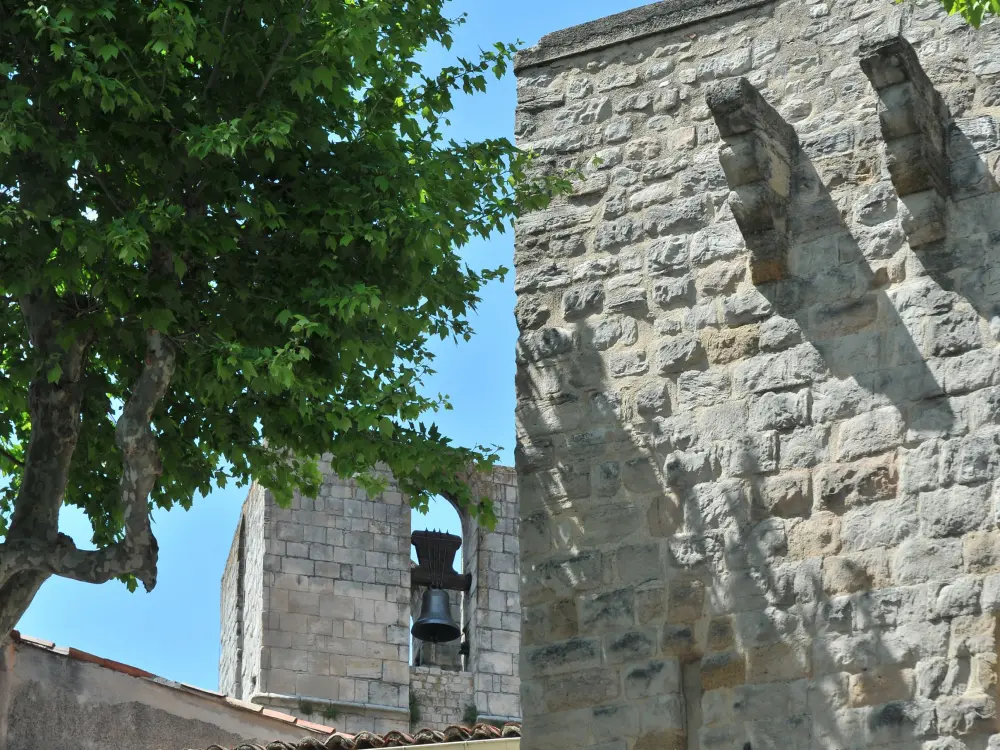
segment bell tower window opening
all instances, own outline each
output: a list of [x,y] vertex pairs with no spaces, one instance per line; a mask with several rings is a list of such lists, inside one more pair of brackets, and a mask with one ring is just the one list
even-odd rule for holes
[[411,511],[411,580],[410,597],[411,613],[410,666],[433,666],[452,671],[464,671],[467,647],[462,626],[470,577],[464,574],[463,519],[455,505],[445,497],[434,497],[430,502],[428,512]]

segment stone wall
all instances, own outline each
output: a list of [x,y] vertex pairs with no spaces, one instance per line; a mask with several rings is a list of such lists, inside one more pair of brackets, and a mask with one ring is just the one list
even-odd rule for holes
[[540,171],[581,170],[574,194],[517,223],[516,236],[518,348],[517,413],[523,620],[521,666],[525,750],[545,748],[976,748],[997,747],[997,614],[1000,610],[1000,490],[1000,370],[997,359],[1000,232],[1000,36],[994,23],[975,33],[931,2],[893,4],[726,0],[700,4],[678,0],[552,35],[519,57],[519,144],[538,150]]
[[328,470],[316,500],[296,496],[288,509],[279,508],[268,496],[267,555],[264,580],[266,627],[264,635],[260,700],[300,716],[299,703],[308,702],[319,712],[330,706],[337,713],[337,727],[350,732],[408,730],[409,630],[409,507],[393,481],[384,494],[372,499],[353,481],[339,479]]
[[516,476],[513,470],[505,467],[496,467],[490,481],[475,489],[493,499],[497,524],[494,530],[486,531],[467,518],[463,518],[464,569],[474,575],[463,611],[470,646],[469,669],[474,672],[475,704],[481,717],[493,720],[519,720],[521,716],[518,654],[520,642],[520,622],[518,512]]
[[411,723],[411,730],[424,727],[442,729],[452,725],[466,724],[465,717],[473,703],[473,673],[430,667],[417,666],[410,669],[410,686],[411,698],[419,708],[419,719]]
[[47,645],[34,645],[19,641],[5,647],[11,672],[1,675],[9,680],[10,700],[8,721],[9,727],[5,750],[37,750],[52,748],[100,748],[104,750],[186,750],[192,748],[248,746],[278,741],[295,742],[307,736],[322,740],[326,736],[319,730],[262,714],[257,707],[159,678],[79,651]]
[[262,690],[262,675],[268,623],[273,621],[273,617],[266,612],[267,592],[265,586],[266,574],[267,542],[270,525],[269,508],[273,503],[273,498],[261,486],[252,486],[244,507],[244,535],[243,613],[241,628],[243,635],[243,648],[241,658],[241,681],[240,698],[248,699]]
[[220,590],[220,617],[221,629],[220,636],[219,691],[237,698],[241,689],[240,681],[237,676],[241,672],[242,650],[242,625],[243,611],[241,571],[245,544],[242,538],[244,528],[242,514],[234,536],[224,569]]
[[221,639],[219,677],[219,689],[228,695],[241,699],[256,691],[260,677],[261,663],[260,658],[263,644],[264,590],[263,586],[266,524],[266,504],[264,488],[254,485],[248,494],[224,569],[221,586]]

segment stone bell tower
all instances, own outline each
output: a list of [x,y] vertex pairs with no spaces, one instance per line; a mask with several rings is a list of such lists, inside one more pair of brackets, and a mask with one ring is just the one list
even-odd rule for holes
[[492,497],[499,522],[495,530],[488,532],[463,515],[461,586],[451,585],[452,616],[464,635],[454,644],[415,644],[411,660],[410,622],[418,616],[421,591],[432,581],[411,575],[411,512],[408,500],[388,473],[389,488],[372,499],[355,482],[337,477],[326,466],[324,482],[315,500],[296,496],[289,508],[280,508],[263,488],[255,485],[249,492],[224,573],[222,589],[222,651],[220,663],[220,689],[227,694],[330,725],[347,732],[440,728],[472,718],[497,721],[520,720],[518,661],[520,609],[517,570],[517,498],[513,470],[497,467],[491,476],[476,478],[476,491]]

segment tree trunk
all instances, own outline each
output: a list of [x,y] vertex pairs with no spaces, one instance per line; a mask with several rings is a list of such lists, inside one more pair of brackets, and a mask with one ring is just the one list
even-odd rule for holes
[[0,750],[7,750],[8,729],[12,687],[12,680],[16,656],[13,644],[5,642],[0,647]]
[[[12,576],[0,589],[0,649],[6,648],[9,643],[10,631],[14,629],[27,609],[43,583],[50,575],[37,571],[25,571]],[[3,750],[3,745],[0,745],[0,750]],[[0,703],[3,699],[0,694]]]
[[[79,432],[81,395],[79,386],[87,340],[61,350],[63,375],[57,383],[49,383],[45,372],[30,385],[29,406],[32,427],[19,491],[6,540],[0,546],[0,647],[4,643],[43,583],[52,574],[85,582],[103,583],[124,575],[135,575],[149,591],[155,586],[158,548],[149,522],[148,499],[162,470],[151,424],[153,411],[168,389],[175,365],[176,350],[166,336],[152,329],[147,332],[146,362],[116,425],[116,442],[123,458],[118,500],[124,509],[124,539],[100,550],[79,550],[71,538],[58,532],[58,517]],[[21,303],[34,344],[43,351],[52,347],[52,308],[32,298]]]

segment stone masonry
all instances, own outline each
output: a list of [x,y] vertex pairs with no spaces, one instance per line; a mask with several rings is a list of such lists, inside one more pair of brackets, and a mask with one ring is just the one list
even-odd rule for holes
[[288,509],[279,507],[270,493],[256,485],[251,487],[222,580],[220,690],[229,695],[336,726],[344,732],[412,730],[410,691],[421,708],[421,727],[445,719],[459,723],[472,706],[480,719],[520,720],[517,652],[520,636],[516,478],[512,469],[497,468],[491,477],[475,477],[476,489],[493,497],[499,522],[495,531],[487,531],[463,517],[463,565],[472,575],[472,587],[455,609],[471,649],[465,666],[450,653],[446,666],[450,676],[434,660],[434,649],[421,651],[421,666],[410,667],[410,621],[420,613],[411,609],[410,558],[410,503],[389,474],[387,491],[371,499],[355,481],[338,478],[325,462],[323,483],[315,500],[296,495]]
[[419,719],[416,723],[421,726],[434,727],[444,727],[466,723],[470,705],[475,709],[473,702],[473,676],[470,672],[420,666],[412,668],[410,688],[419,710]]
[[973,31],[932,2],[671,0],[551,35],[519,55],[516,135],[544,173],[575,170],[574,191],[516,226],[518,476],[521,554],[523,747],[634,750],[889,749],[950,750],[1000,748],[997,702],[1000,595],[1000,206],[1000,24]]

